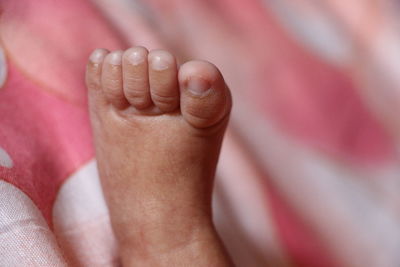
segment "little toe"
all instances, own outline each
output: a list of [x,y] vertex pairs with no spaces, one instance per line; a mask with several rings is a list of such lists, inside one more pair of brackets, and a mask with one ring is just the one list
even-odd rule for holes
[[105,58],[109,51],[105,49],[97,49],[92,52],[89,58],[86,68],[85,79],[86,86],[88,90],[89,102],[89,106],[94,107],[98,105],[98,104],[103,105],[107,102],[101,89],[102,87],[101,82],[101,78],[103,62]]
[[138,46],[139,47],[133,47],[125,51],[123,55],[123,81],[124,93],[126,98],[131,105],[138,109],[144,109],[148,107],[152,104],[150,93],[149,81],[148,72],[148,51],[146,48]]
[[101,87],[101,78],[102,66],[104,59],[109,52],[108,50],[104,49],[97,49],[92,52],[92,53],[89,58],[86,69],[86,74],[85,79],[88,90],[99,90]]
[[181,66],[179,72],[178,77],[181,90],[181,98],[180,103],[182,115],[189,124],[196,128],[205,128],[213,126],[224,120],[229,115],[232,104],[231,95],[229,89],[225,83],[220,71],[211,63],[204,61],[190,61]]
[[105,58],[103,63],[101,80],[102,88],[107,99],[110,103],[119,108],[121,108],[127,105],[127,101],[124,95],[123,90],[122,65],[122,59],[123,51],[117,50],[119,51],[114,51],[108,54]]
[[154,104],[163,112],[169,112],[173,111],[177,109],[179,105],[179,93],[177,77],[177,65],[176,60],[174,56],[168,52],[163,50],[154,50],[149,53],[148,57],[149,63],[149,80],[150,86],[151,98]]

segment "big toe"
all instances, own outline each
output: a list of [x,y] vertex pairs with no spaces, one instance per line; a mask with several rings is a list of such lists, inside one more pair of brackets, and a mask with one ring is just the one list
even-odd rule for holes
[[225,83],[221,74],[217,67],[209,62],[195,60],[197,61],[190,61],[181,66],[178,76],[181,90],[181,112],[186,121],[195,128],[205,128],[213,126],[224,121],[229,115],[232,104],[231,95],[228,87]]

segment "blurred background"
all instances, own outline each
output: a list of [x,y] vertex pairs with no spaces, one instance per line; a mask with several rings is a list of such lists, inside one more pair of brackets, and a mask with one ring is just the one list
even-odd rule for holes
[[[2,267],[17,261],[35,262],[33,255],[41,254],[42,266],[61,266],[67,260],[77,266],[104,266],[117,265],[116,246],[109,227],[108,217],[98,185],[87,117],[83,76],[86,58],[93,48],[123,49],[139,44],[150,49],[165,48],[176,54],[180,63],[190,59],[207,59],[219,67],[233,92],[234,106],[217,173],[214,202],[214,219],[222,239],[237,266],[308,266],[312,267],[353,266],[400,267],[400,176],[399,155],[400,133],[400,2],[395,0],[149,0],[28,0],[14,1],[0,0],[1,13],[0,30],[2,51],[0,77],[0,110],[4,115],[0,122],[0,174],[4,182],[0,181],[0,209],[6,216],[0,219],[0,226],[13,224],[20,228],[19,234],[8,230],[0,234],[0,255],[10,255],[0,261]],[[36,248],[22,245],[22,234],[42,244]],[[22,214],[41,229],[25,227],[15,213]],[[24,252],[25,258],[14,253],[15,248]]]

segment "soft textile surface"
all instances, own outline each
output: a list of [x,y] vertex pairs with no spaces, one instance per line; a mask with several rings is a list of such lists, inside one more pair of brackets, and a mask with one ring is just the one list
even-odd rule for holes
[[234,94],[234,111],[224,144],[217,176],[214,200],[215,223],[226,246],[238,266],[309,266],[313,267],[346,266],[371,266],[388,267],[400,265],[400,172],[398,151],[400,140],[400,63],[399,2],[394,0],[349,1],[341,0],[112,0],[87,1],[83,0],[0,0],[0,38],[0,266],[118,266],[117,246],[111,230],[106,206],[99,185],[92,145],[83,79],[86,58],[93,48],[123,49],[133,45],[143,45],[149,48],[166,48],[177,54],[181,62],[195,57],[210,60],[220,67]]

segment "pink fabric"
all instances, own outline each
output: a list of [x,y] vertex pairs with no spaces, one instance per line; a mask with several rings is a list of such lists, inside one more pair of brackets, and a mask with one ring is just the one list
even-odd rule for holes
[[93,48],[123,49],[133,45],[144,45],[150,48],[169,48],[181,61],[196,57],[210,60],[220,67],[233,92],[235,105],[221,157],[216,184],[214,208],[217,228],[237,266],[398,266],[400,245],[399,164],[400,121],[397,117],[399,104],[400,34],[395,26],[398,21],[396,1],[380,0],[357,2],[327,0],[318,2],[307,0],[288,1],[258,0],[239,1],[231,0],[206,1],[198,0],[116,1],[108,0],[10,1],[0,0],[1,16],[0,25],[1,51],[7,59],[0,64],[0,74],[6,74],[5,81],[0,80],[0,260],[0,266],[62,266],[68,263],[74,266],[118,266],[117,246],[109,224],[107,212],[98,182],[93,153],[83,80],[85,60]]
[[[4,2],[5,10],[3,21],[4,27],[4,45],[7,50],[9,72],[7,82],[1,93],[1,113],[7,115],[1,117],[2,131],[0,137],[5,141],[3,146],[13,159],[15,168],[3,170],[2,178],[18,187],[29,195],[43,213],[50,225],[52,206],[61,183],[87,161],[93,158],[93,153],[86,101],[86,91],[83,81],[87,54],[97,45],[117,47],[118,39],[107,41],[113,34],[95,11],[93,7],[80,1],[63,1],[68,8],[61,10],[62,2],[44,1],[38,6],[30,1],[18,1],[16,2]],[[20,39],[14,28],[9,28],[9,24],[14,25],[23,32],[27,31],[35,33]],[[79,19],[81,23],[76,22],[77,13],[87,15]],[[85,37],[94,28],[93,36]],[[86,34],[80,23],[85,24]],[[40,47],[35,43],[41,41]],[[64,27],[66,22],[70,27]],[[32,49],[28,44],[33,44]]]

